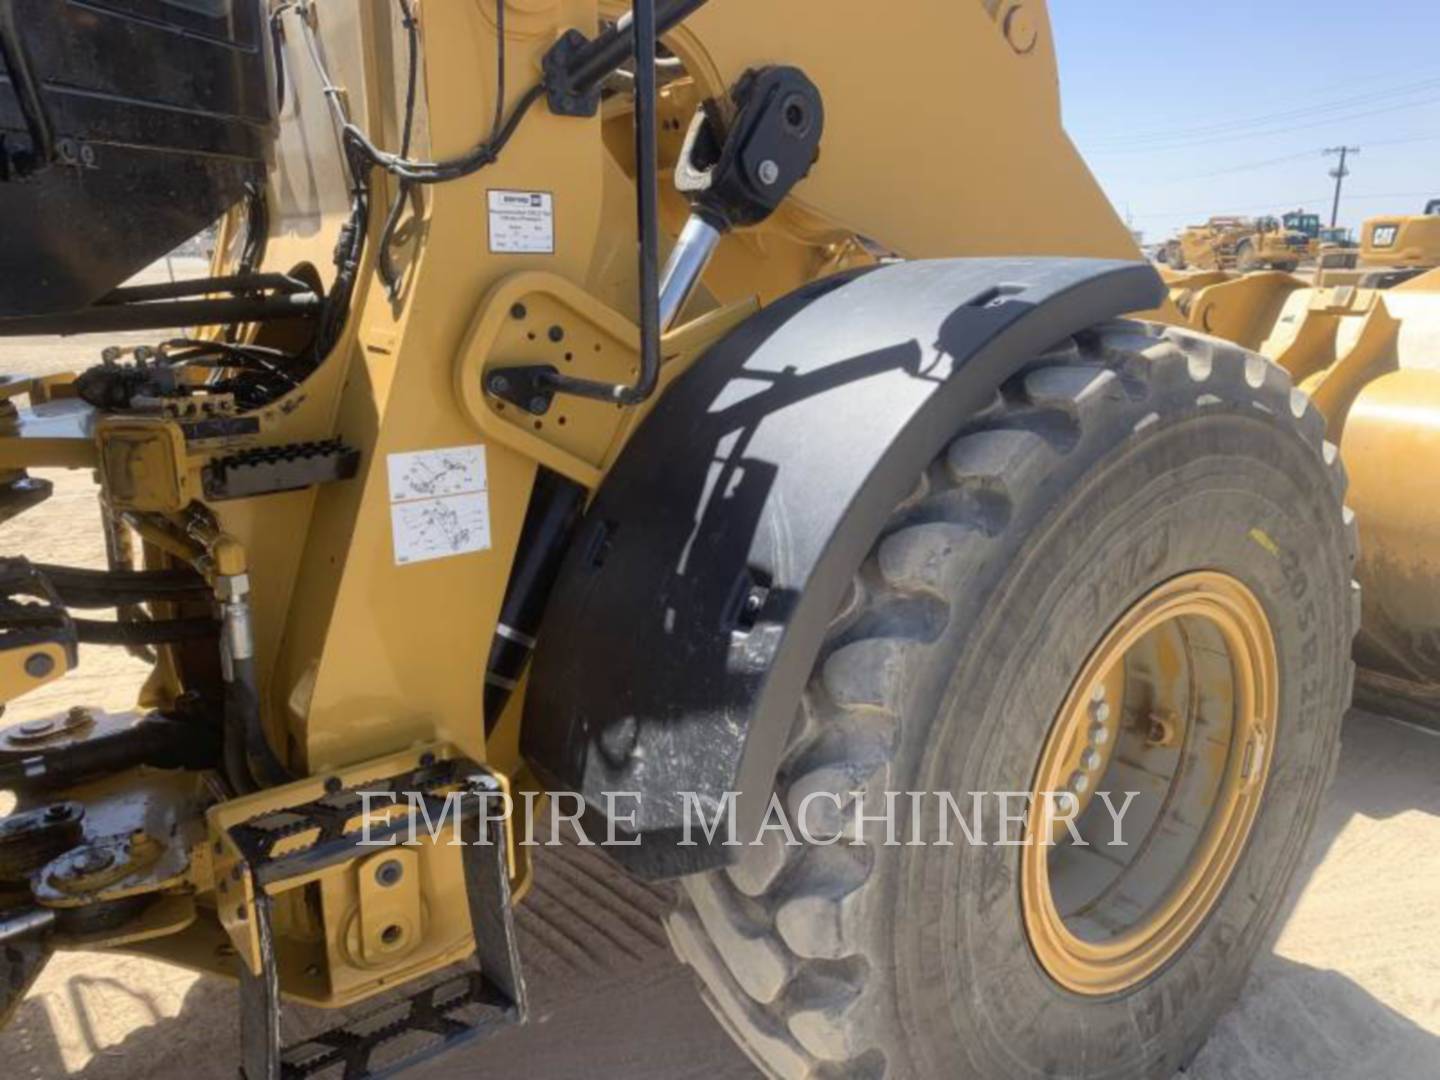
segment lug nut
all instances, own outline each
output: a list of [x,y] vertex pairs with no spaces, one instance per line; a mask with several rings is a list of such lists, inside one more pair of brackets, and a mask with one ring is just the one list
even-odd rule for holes
[[768,186],[773,185],[778,181],[780,172],[778,164],[770,159],[765,159],[758,165],[758,175],[760,180]]
[[1078,795],[1082,795],[1089,789],[1090,783],[1090,778],[1083,772],[1077,771],[1071,774],[1068,786],[1070,791]]
[[1102,746],[1108,743],[1110,736],[1109,728],[1102,722],[1097,721],[1092,723],[1088,731],[1088,741],[1094,746]]
[[1092,772],[1098,769],[1102,762],[1100,754],[1093,748],[1088,748],[1081,754],[1080,761],[1082,768],[1088,772]]

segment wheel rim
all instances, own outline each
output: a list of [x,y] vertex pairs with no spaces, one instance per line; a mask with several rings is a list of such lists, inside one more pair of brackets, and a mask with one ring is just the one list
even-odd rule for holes
[[[1170,580],[1146,595],[1120,618],[1086,660],[1047,736],[1031,795],[1027,843],[1022,849],[1021,898],[1025,929],[1036,958],[1054,980],[1078,994],[1103,995],[1121,992],[1144,981],[1182,951],[1221,897],[1254,823],[1272,757],[1277,711],[1277,668],[1273,638],[1263,609],[1249,588],[1226,574],[1199,571]],[[1139,792],[1123,812],[1122,847],[1110,844],[1128,791]],[[1076,844],[1062,817],[1068,813],[1088,846]]]

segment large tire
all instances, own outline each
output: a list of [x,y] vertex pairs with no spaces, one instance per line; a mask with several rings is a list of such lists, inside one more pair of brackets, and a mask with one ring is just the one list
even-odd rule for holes
[[1255,252],[1252,244],[1248,240],[1240,242],[1236,249],[1236,267],[1239,272],[1244,273],[1252,272],[1261,268],[1260,261]]
[[[1275,636],[1280,690],[1273,771],[1241,859],[1214,910],[1179,955],[1137,987],[1109,997],[1077,996],[1048,977],[1026,942],[1019,897],[1019,847],[884,846],[870,829],[856,846],[786,846],[773,830],[726,869],[685,880],[667,927],[679,955],[697,971],[714,1013],[761,1068],[773,1076],[1167,1078],[1190,1059],[1239,989],[1281,906],[1336,760],[1340,720],[1352,688],[1351,640],[1358,620],[1354,527],[1342,505],[1344,474],[1317,412],[1281,369],[1244,350],[1194,334],[1122,320],[1087,332],[1012,379],[991,407],[963,429],[894,514],[855,578],[808,684],[776,786],[792,813],[808,792],[864,792],[897,791],[1028,791],[1049,722],[1084,659],[1122,610],[1154,585],[1198,568],[1222,570],[1245,582],[1264,607]],[[922,837],[935,840],[935,823],[922,820]]]

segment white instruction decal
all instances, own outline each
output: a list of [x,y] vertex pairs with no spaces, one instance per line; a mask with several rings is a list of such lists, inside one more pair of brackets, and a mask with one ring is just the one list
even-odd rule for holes
[[489,190],[488,195],[489,248],[492,253],[526,253],[553,254],[555,250],[553,197],[550,193],[503,190]]
[[483,444],[435,450],[388,454],[387,461],[395,563],[401,565],[485,550],[491,546],[485,450]]

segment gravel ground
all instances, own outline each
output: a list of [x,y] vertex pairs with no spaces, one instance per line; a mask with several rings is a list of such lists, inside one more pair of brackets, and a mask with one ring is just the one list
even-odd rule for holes
[[[1347,721],[1339,774],[1319,822],[1304,869],[1273,947],[1258,959],[1248,989],[1187,1073],[1187,1080],[1440,1079],[1440,773],[1440,734],[1356,711]],[[711,1019],[684,969],[671,958],[657,921],[665,903],[661,892],[629,882],[591,851],[544,852],[534,891],[519,918],[535,1006],[533,1023],[419,1072],[429,1078],[517,1070],[549,1080],[602,1076],[641,1078],[748,1077],[757,1074]],[[205,1080],[234,1077],[235,1015],[231,985],[135,956],[71,952],[54,958],[0,1038],[0,1075],[19,1078],[81,1076],[95,1080]],[[4,526],[0,550],[73,565],[101,565],[103,555],[88,474],[56,472],[56,495],[46,506]],[[127,708],[144,668],[118,650],[90,648],[73,675],[10,707],[7,724],[82,703]],[[0,373],[37,373],[81,368],[95,360],[99,345],[86,339],[0,341]],[[199,261],[176,261],[176,273],[196,272]]]

